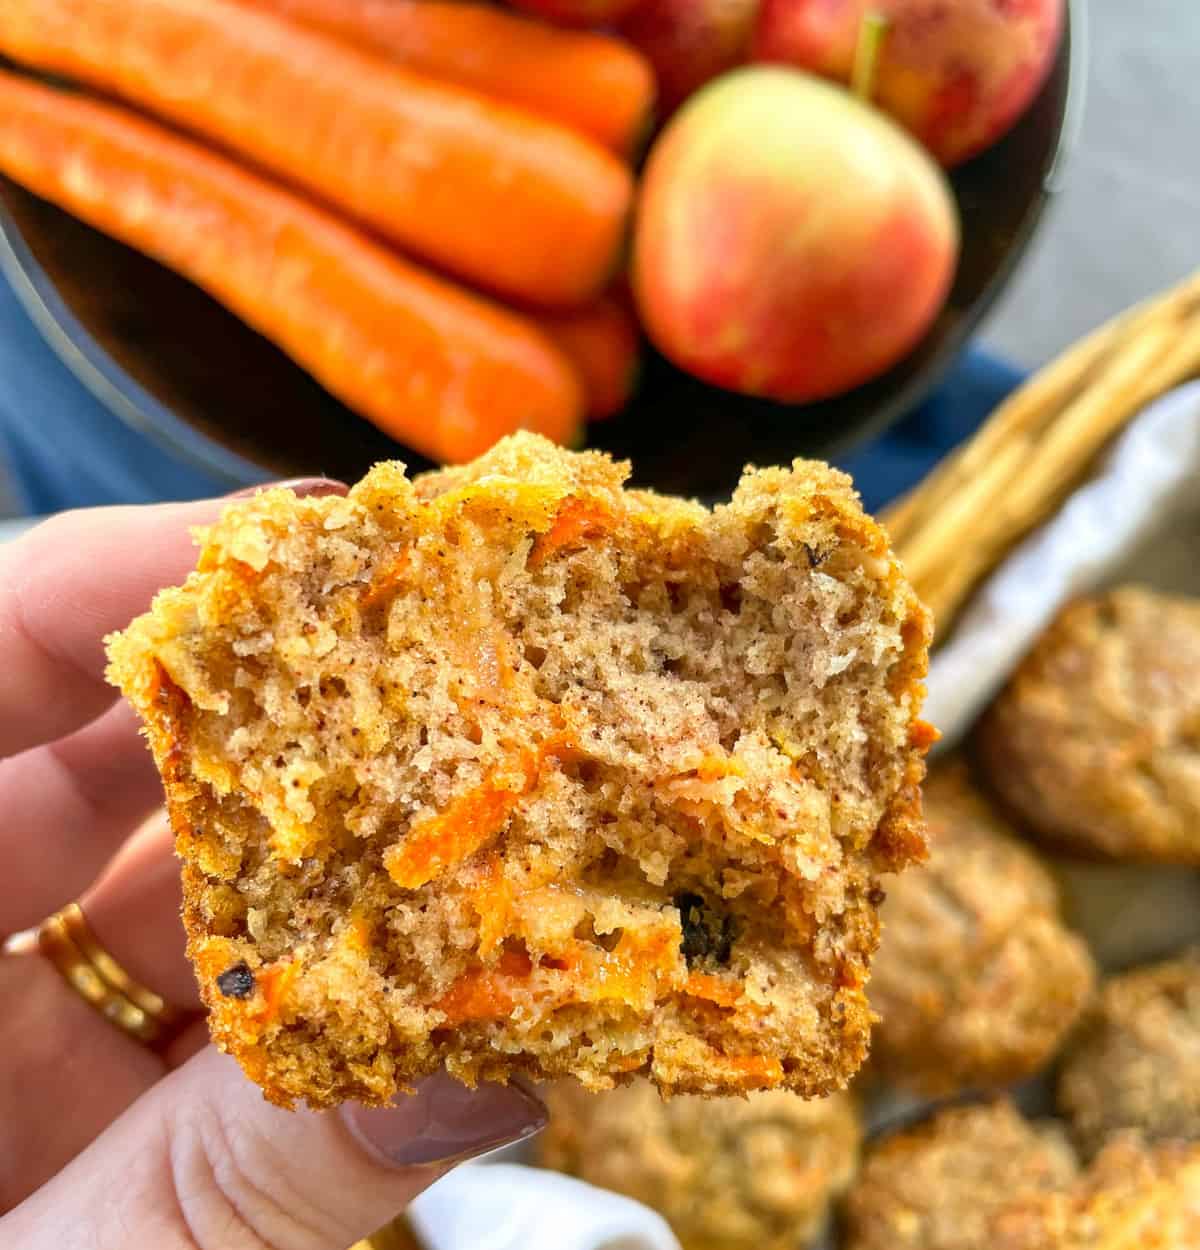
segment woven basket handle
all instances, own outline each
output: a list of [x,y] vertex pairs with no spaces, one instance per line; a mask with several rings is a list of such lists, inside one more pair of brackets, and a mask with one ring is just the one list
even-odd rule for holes
[[911,581],[936,618],[939,636],[944,636],[973,590],[1026,535],[1048,518],[1080,481],[1103,448],[1149,402],[1200,372],[1200,275],[1199,271],[1176,287],[1133,308],[1083,339],[1030,379],[995,410],[979,431],[882,517]]

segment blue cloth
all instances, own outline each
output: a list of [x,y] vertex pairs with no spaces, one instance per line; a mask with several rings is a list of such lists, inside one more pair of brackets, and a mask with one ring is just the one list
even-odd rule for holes
[[179,461],[110,412],[60,360],[26,313],[9,284],[0,276],[0,447],[12,490],[27,514],[42,515],[73,507],[200,498],[226,492],[238,483],[218,482],[192,465]]
[[993,409],[1023,380],[1024,375],[1012,364],[973,347],[958,358],[929,399],[872,442],[837,460],[837,464],[852,475],[869,511],[875,511],[916,485],[950,450],[969,437]]
[[[220,481],[177,459],[112,414],[59,359],[33,325],[8,284],[0,278],[0,446],[15,494],[28,514],[45,514],[71,507],[198,498],[223,493],[238,483]],[[878,439],[838,461],[854,477],[869,509],[876,509],[920,480],[952,447],[970,435],[994,406],[1022,379],[1018,370],[975,348],[962,355],[931,398]]]

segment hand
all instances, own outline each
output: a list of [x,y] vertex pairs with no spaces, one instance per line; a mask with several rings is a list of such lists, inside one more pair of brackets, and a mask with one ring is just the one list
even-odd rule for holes
[[[102,509],[62,515],[0,551],[0,936],[29,928],[77,897],[98,940],[128,972],[184,1014],[183,1028],[159,1051],[143,1046],[88,1005],[35,946],[0,956],[0,1245],[45,1250],[153,1247],[157,1250],[341,1250],[385,1223],[454,1163],[536,1131],[545,1120],[540,1103],[515,1084],[470,1090],[442,1075],[378,1112],[349,1104],[334,1112],[283,1111],[267,1103],[234,1062],[209,1045],[196,988],[184,955],[178,876],[165,823],[149,820],[162,801],[160,784],[131,712],[104,681],[101,638],[146,608],[156,588],[181,581],[196,559],[187,527],[214,521],[221,504],[209,503]],[[310,481],[296,486],[306,494],[344,490],[336,483]]]

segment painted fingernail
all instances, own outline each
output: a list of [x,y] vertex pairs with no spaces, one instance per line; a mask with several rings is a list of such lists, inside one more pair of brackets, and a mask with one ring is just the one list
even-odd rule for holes
[[441,1072],[419,1083],[412,1095],[399,1094],[389,1107],[375,1110],[348,1103],[340,1111],[353,1136],[372,1154],[394,1166],[406,1167],[455,1164],[532,1136],[545,1126],[547,1114],[542,1102],[515,1082],[504,1085],[483,1082],[473,1090]]
[[280,481],[269,481],[242,488],[227,495],[228,499],[250,498],[262,490],[278,487],[290,489],[297,495],[303,497],[316,497],[332,495],[345,495],[349,489],[346,484],[337,480],[323,477],[299,477]]

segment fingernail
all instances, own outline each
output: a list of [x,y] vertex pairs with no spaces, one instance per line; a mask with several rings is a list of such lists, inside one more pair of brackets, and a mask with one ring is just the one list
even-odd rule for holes
[[540,1100],[517,1084],[482,1083],[472,1090],[442,1072],[419,1083],[412,1094],[399,1094],[389,1107],[374,1109],[346,1103],[340,1111],[353,1136],[371,1153],[394,1166],[452,1165],[532,1136],[546,1125],[547,1113]]
[[316,497],[332,495],[345,495],[349,489],[346,484],[337,480],[323,477],[298,477],[292,479],[265,482],[242,488],[227,495],[228,499],[250,498],[262,490],[278,487],[288,488],[300,497]]

